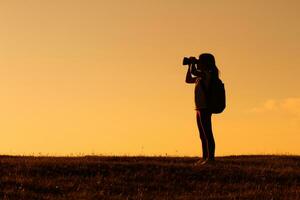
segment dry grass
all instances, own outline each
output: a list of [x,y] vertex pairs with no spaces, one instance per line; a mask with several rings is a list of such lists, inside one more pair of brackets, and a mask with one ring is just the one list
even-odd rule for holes
[[215,164],[198,167],[192,165],[198,158],[190,157],[98,157],[94,156],[80,157],[24,157],[0,156],[0,199],[18,200],[45,199],[74,199],[78,200],[101,199],[222,199],[289,199],[293,200],[300,199],[300,156],[242,156],[218,157]]

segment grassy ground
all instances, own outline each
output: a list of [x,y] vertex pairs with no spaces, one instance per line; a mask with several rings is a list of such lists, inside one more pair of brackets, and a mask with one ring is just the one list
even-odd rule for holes
[[289,199],[293,200],[300,199],[300,156],[242,156],[218,157],[215,164],[195,167],[193,163],[198,159],[191,157],[68,157],[24,157],[0,156],[0,199],[18,200],[45,199],[74,199],[78,200],[101,199],[267,199]]

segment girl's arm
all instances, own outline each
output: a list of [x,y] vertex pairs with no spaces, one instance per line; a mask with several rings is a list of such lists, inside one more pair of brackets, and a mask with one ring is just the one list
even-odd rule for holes
[[192,77],[192,71],[196,69],[192,69],[196,67],[195,66],[189,65],[186,76],[186,78],[185,82],[188,83],[195,83],[198,77]]

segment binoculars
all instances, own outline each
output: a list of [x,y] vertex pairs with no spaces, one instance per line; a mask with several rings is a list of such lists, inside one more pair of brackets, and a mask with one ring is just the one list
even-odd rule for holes
[[188,58],[189,57],[184,57],[183,60],[183,65],[197,64],[199,61],[196,57],[192,57]]

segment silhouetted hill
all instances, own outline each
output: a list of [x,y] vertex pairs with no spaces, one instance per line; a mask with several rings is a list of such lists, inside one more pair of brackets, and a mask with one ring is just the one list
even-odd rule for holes
[[0,156],[0,199],[22,199],[26,200],[37,199],[74,199],[78,200],[101,199],[289,199],[293,200],[300,199],[300,156],[240,156],[218,157],[215,164],[194,167],[193,163],[198,159],[193,157],[99,157],[95,156],[77,157],[33,157],[11,156]]

